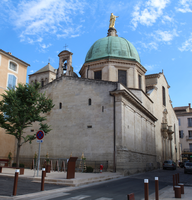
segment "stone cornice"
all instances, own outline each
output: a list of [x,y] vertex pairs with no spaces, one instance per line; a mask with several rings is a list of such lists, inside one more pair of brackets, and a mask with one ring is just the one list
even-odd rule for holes
[[110,94],[114,96],[121,95],[130,102],[143,113],[148,117],[154,122],[157,121],[157,118],[142,105],[141,102],[131,91],[127,90],[114,90],[116,91],[111,91]]
[[134,88],[127,88],[131,90],[136,90],[140,91],[153,103],[154,103],[148,96],[142,89]]
[[139,63],[138,62],[134,60],[135,61],[127,60],[120,59],[110,58],[103,58],[103,59],[90,62],[86,63],[84,63],[84,64],[79,72],[80,74],[84,72],[84,68],[88,66],[92,66],[102,64],[113,63],[122,64],[126,64],[126,65],[128,64],[137,66],[143,73],[146,73],[147,70]]

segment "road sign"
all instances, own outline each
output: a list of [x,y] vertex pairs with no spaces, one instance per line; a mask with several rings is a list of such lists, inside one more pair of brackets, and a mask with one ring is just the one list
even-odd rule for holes
[[36,133],[36,137],[38,140],[42,140],[44,136],[44,132],[41,130]]
[[37,140],[37,143],[42,143],[44,141],[42,140]]

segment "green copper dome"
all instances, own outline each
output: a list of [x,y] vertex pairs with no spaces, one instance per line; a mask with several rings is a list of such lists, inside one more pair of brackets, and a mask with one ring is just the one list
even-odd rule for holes
[[85,63],[88,62],[102,59],[103,58],[109,58],[109,57],[113,58],[131,60],[135,60],[139,62],[140,64],[140,58],[138,53],[134,46],[128,41],[125,39],[121,37],[113,36],[107,36],[109,37],[102,38],[98,40],[92,45],[87,54],[85,59]]

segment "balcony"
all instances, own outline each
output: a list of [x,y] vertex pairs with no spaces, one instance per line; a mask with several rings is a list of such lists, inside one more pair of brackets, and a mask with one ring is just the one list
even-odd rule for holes
[[182,152],[185,153],[183,152],[187,153],[185,152],[191,152],[192,154],[192,148],[190,149],[183,149]]
[[186,136],[186,140],[192,140],[192,137],[190,136]]

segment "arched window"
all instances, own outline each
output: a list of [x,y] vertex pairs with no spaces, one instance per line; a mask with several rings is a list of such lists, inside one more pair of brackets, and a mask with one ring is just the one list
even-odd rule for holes
[[59,109],[62,109],[62,103],[60,101],[59,105]]
[[11,88],[9,89],[14,88],[16,87],[16,83],[17,77],[16,76],[12,74],[8,74],[7,88]]
[[88,100],[88,105],[91,105],[92,101],[91,103],[91,99]]
[[166,87],[162,86],[162,95],[163,105],[166,106],[166,97],[165,88]]

